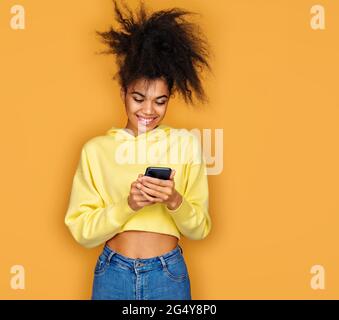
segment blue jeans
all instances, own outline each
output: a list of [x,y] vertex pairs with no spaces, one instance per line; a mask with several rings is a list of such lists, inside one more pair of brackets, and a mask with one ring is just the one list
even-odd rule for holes
[[191,300],[191,294],[190,281],[186,264],[183,255],[182,249],[179,245],[174,249],[162,255],[155,257],[143,259],[135,259],[124,256],[113,250],[106,244],[105,245],[102,252],[99,256],[94,271],[94,277],[91,300]]

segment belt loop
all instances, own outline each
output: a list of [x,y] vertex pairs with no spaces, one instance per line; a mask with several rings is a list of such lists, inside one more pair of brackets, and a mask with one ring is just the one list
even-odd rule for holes
[[161,261],[163,268],[166,268],[166,263],[163,257],[164,256],[159,256],[159,258]]
[[179,249],[180,247],[181,254],[183,254],[183,250],[181,246],[178,244]]
[[107,262],[109,265],[112,258],[114,255],[115,254],[117,253],[114,251],[112,251],[109,255],[107,259]]

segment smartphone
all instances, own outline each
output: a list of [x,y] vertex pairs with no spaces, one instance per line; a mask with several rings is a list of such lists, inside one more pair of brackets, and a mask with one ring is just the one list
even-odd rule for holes
[[172,171],[172,169],[167,167],[147,167],[145,172],[145,176],[148,176],[160,179],[167,180],[169,179]]

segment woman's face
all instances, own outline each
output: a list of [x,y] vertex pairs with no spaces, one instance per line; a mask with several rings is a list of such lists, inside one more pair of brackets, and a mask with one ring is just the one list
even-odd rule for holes
[[132,130],[135,136],[138,135],[138,130],[139,128],[139,133],[151,130],[158,126],[161,122],[165,115],[170,96],[167,84],[167,82],[161,78],[153,80],[150,80],[148,83],[143,79],[138,80],[130,85],[126,94],[122,88],[121,91],[121,97],[124,102],[128,119],[126,127],[127,128]]

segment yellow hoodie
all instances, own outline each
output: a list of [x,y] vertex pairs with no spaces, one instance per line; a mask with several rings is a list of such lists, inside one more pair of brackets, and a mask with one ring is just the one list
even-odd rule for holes
[[[190,239],[197,240],[205,238],[209,234],[211,227],[211,221],[208,211],[208,183],[205,158],[202,152],[199,137],[186,129],[176,129],[161,123],[154,129],[135,136],[130,133],[126,129],[113,127],[107,131],[105,135],[93,137],[83,145],[78,165],[74,176],[68,207],[64,221],[76,241],[86,248],[92,248],[104,243],[117,234],[127,230],[138,230],[154,232],[172,235],[180,239],[181,234]],[[165,166],[176,170],[174,178],[175,188],[182,196],[183,201],[177,209],[171,210],[163,203],[155,203],[151,205],[147,205],[136,211],[129,207],[127,200],[132,182],[136,180],[140,173],[144,175],[147,166]]]

